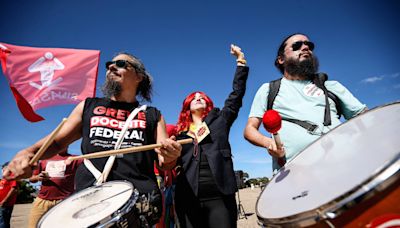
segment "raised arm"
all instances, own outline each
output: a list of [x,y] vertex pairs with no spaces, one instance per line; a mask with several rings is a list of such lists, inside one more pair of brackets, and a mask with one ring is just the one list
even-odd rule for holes
[[234,77],[232,87],[232,91],[229,95],[225,102],[222,112],[224,116],[231,125],[236,118],[237,118],[239,111],[242,106],[242,100],[245,94],[247,78],[248,78],[249,69],[246,65],[247,63],[244,56],[244,54],[239,46],[231,45],[230,53],[236,57],[237,67]]

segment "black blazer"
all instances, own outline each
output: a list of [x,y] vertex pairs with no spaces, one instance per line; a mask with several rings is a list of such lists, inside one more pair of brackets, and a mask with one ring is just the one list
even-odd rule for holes
[[[204,121],[205,121],[211,133],[199,144],[200,153],[196,157],[193,156],[194,144],[186,144],[182,146],[182,153],[179,162],[182,166],[183,170],[180,177],[178,179],[177,188],[179,188],[179,183],[183,184],[182,178],[186,178],[196,197],[198,193],[200,154],[201,153],[205,153],[212,173],[218,189],[225,195],[234,194],[237,190],[236,180],[233,167],[231,148],[229,141],[229,135],[230,129],[234,121],[237,117],[242,104],[242,100],[245,94],[247,77],[248,77],[249,68],[246,66],[238,66],[236,70],[233,82],[233,90],[225,101],[224,107],[222,109],[216,108],[210,111]],[[189,138],[186,134],[188,132],[183,132],[176,138],[180,139]]]

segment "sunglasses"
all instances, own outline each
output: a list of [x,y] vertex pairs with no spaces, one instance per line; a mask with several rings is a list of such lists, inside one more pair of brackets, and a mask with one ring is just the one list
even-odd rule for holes
[[310,50],[313,51],[315,46],[313,42],[309,41],[296,41],[298,42],[294,42],[292,45],[292,46],[293,51],[295,51],[299,50],[302,46],[303,44],[309,47]]
[[107,61],[105,65],[107,70],[109,70],[109,68],[113,63],[118,68],[124,68],[126,69],[128,64],[129,64],[135,69],[137,69],[137,67],[132,63],[126,60],[117,60],[115,61]]

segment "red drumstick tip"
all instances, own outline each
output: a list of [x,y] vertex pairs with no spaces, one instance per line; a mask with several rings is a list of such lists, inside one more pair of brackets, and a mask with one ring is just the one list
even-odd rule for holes
[[281,126],[282,119],[280,115],[277,111],[273,110],[267,110],[264,114],[262,119],[264,127],[269,133],[274,134],[278,132],[280,130]]

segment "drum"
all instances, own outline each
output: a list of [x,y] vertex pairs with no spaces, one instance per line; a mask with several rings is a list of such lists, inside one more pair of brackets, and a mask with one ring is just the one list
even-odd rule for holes
[[62,201],[46,213],[40,220],[37,227],[49,228],[60,227],[108,227],[115,224],[122,224],[127,223],[127,218],[133,216],[132,208],[133,208],[138,198],[139,193],[130,182],[122,181],[110,181],[97,186],[95,186],[85,189],[74,194]]
[[257,200],[256,211],[260,225],[268,227],[297,227],[301,226],[332,227],[364,227],[380,218],[391,215],[400,215],[400,136],[400,103],[394,103],[373,109],[354,118],[337,127],[311,144],[283,167],[274,175]]

